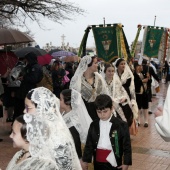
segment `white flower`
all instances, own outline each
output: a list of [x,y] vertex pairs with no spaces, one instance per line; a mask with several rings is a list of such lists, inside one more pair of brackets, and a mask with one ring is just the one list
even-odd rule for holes
[[24,114],[24,119],[26,123],[30,123],[32,120],[32,115],[30,114]]

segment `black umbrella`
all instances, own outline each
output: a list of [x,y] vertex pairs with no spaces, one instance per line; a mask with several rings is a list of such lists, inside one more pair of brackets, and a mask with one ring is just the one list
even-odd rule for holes
[[1,28],[0,31],[0,45],[4,45],[15,44],[24,43],[33,42],[34,40],[29,36],[25,33],[21,32],[17,30],[11,29]]
[[47,54],[47,52],[45,50],[33,47],[23,47],[25,48],[18,49],[14,51],[15,55],[20,58],[22,58],[27,54],[30,52],[32,52],[36,54],[38,56],[42,56]]
[[53,49],[49,51],[48,54],[50,54],[50,55],[55,52],[62,51],[62,49]]

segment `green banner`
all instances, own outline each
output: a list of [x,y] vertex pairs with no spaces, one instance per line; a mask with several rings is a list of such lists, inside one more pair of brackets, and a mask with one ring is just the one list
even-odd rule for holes
[[100,58],[107,62],[111,62],[116,56],[116,58],[118,57],[117,42],[116,26],[111,27],[107,26],[109,27],[94,27],[92,28],[94,36],[96,47],[98,58]]
[[145,40],[144,51],[144,56],[151,57],[149,58],[154,57],[156,57],[157,59],[158,55],[159,49],[162,37],[164,31],[161,27],[161,29],[157,28],[149,27],[147,29],[146,42]]

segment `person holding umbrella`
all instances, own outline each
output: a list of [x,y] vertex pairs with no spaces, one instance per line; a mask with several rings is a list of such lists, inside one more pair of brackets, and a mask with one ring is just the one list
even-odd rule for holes
[[38,63],[36,54],[32,52],[29,53],[24,56],[26,62],[26,66],[23,70],[19,78],[17,79],[21,81],[20,89],[19,87],[18,91],[17,89],[16,96],[14,108],[14,112],[13,119],[15,120],[16,117],[23,114],[24,106],[25,108],[24,101],[25,97],[28,92],[32,89],[37,87],[37,83],[38,83],[42,80],[43,76],[43,72],[41,67]]

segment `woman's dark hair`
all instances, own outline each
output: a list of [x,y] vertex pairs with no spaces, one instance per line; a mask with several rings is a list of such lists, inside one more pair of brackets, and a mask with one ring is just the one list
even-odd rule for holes
[[69,70],[73,68],[73,63],[69,62],[64,63],[66,64],[65,69],[65,70],[69,69]]
[[148,60],[144,59],[143,58],[142,65],[147,65],[147,61]]
[[26,98],[32,101],[32,102],[35,106],[36,108],[37,106],[37,104],[31,100],[31,96],[32,96],[34,90],[32,90],[28,92],[26,96]]
[[59,68],[60,64],[60,61],[59,60],[55,60],[52,65],[51,68],[51,70],[55,70],[55,67],[58,66]]
[[140,66],[137,61],[136,63],[135,61],[134,66],[135,71],[137,67]]
[[22,125],[20,129],[21,135],[24,140],[28,142],[27,139],[27,135],[26,137],[27,132],[27,128],[26,125],[27,125],[23,117],[25,115],[21,115],[14,120],[17,121],[22,124]]
[[91,58],[93,59],[91,61],[88,65],[88,67],[91,67],[95,58],[97,58],[97,56],[93,56]]
[[123,59],[121,58],[117,61],[116,66],[117,68],[121,62],[126,60]]
[[66,105],[70,105],[71,107],[71,91],[73,90],[69,89],[64,89],[66,90],[61,91],[61,93],[63,96],[64,102]]
[[105,110],[103,109],[108,108],[112,109],[113,103],[113,102],[110,96],[109,96],[105,94],[101,94],[98,96],[97,97],[94,103],[96,108],[96,110]]
[[115,68],[114,67],[113,65],[109,63],[105,63],[104,68],[105,66],[104,71],[105,74],[107,69],[107,68],[111,67]]

